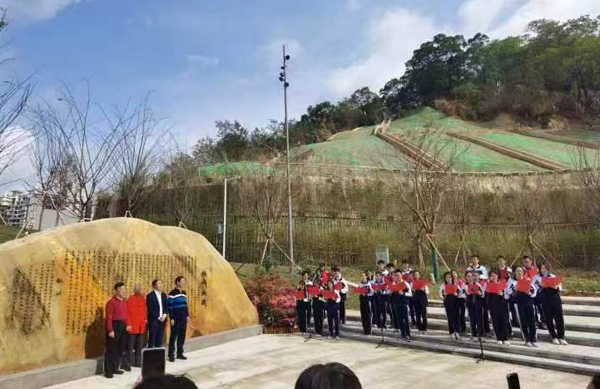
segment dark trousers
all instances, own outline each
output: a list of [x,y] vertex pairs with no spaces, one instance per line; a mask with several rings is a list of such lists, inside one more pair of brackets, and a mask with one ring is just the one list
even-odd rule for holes
[[412,297],[407,297],[409,300],[410,319],[412,325],[416,325],[416,316],[414,306],[414,296]]
[[362,321],[363,331],[365,335],[370,335],[372,328],[372,319],[370,305],[369,297],[364,295],[359,296],[360,303],[361,323]]
[[387,312],[388,307],[387,300],[388,296],[383,294],[375,295],[377,308],[377,324],[378,328],[383,329],[381,328],[386,328]]
[[313,312],[315,332],[321,336],[323,332],[323,323],[325,304],[324,302],[318,299],[313,299]]
[[342,293],[340,295],[341,299],[340,304],[340,320],[342,324],[346,324],[346,303],[347,295]]
[[518,315],[514,301],[511,298],[508,303],[510,312],[510,316],[511,326],[517,327],[519,326]]
[[543,288],[534,300],[535,302],[535,321],[539,328],[540,324],[547,324],[547,319],[544,304],[546,291]]
[[470,325],[471,331],[471,336],[476,337],[482,337],[484,332],[484,328],[483,319],[484,309],[482,301],[479,299],[472,299],[471,301],[467,301],[467,308],[469,316]]
[[427,304],[422,301],[413,301],[415,314],[416,324],[419,331],[427,331]]
[[390,294],[391,295],[387,295],[387,310],[390,317],[391,323],[391,327],[396,328],[396,316],[393,303],[392,302],[392,295]]
[[482,319],[483,325],[483,330],[484,330],[486,334],[491,332],[490,323],[490,315],[489,308],[485,299],[483,299],[482,304],[482,309],[483,321]]
[[395,328],[400,330],[400,333],[403,338],[410,337],[409,307],[409,304],[407,300],[403,300],[394,304],[395,320]]
[[457,332],[464,333],[466,332],[466,299],[462,298],[458,298],[457,301],[457,308],[458,312],[457,315],[458,324],[458,328]]
[[490,310],[492,322],[493,327],[495,336],[497,341],[508,341],[508,327],[509,323],[508,312],[508,306],[503,296],[495,295],[490,295],[488,298],[488,306]]
[[449,334],[459,333],[460,329],[458,314],[458,300],[459,300],[456,296],[452,295],[447,295],[444,299],[444,306],[447,318]]
[[557,293],[551,292],[546,292],[544,297],[545,301],[544,305],[544,309],[546,316],[548,330],[552,338],[560,339],[564,339],[565,335],[565,329],[563,311],[561,296]]
[[187,324],[187,320],[175,320],[174,324],[171,328],[171,332],[169,342],[168,353],[169,357],[175,356],[175,351],[179,357],[184,354],[184,345],[185,341]]
[[532,342],[532,343],[537,341],[536,331],[535,314],[535,306],[531,303],[526,303],[524,304],[517,304],[517,311],[521,330],[523,338],[525,342]]
[[162,322],[157,319],[153,319],[148,321],[149,325],[149,334],[148,347],[152,348],[161,347],[163,346],[164,333],[165,329],[165,321]]
[[125,321],[113,321],[113,325],[114,337],[109,337],[107,333],[106,342],[106,350],[104,368],[105,373],[113,373],[118,370],[120,366],[124,367],[129,366],[126,356],[124,354],[127,344],[127,335]]
[[298,325],[302,333],[306,333],[308,330],[309,313],[310,303],[299,300],[297,303],[297,317]]
[[377,317],[378,317],[377,308],[376,296],[374,294],[373,296],[369,296],[369,300],[371,311],[372,321],[372,325],[377,325],[378,320]]
[[128,362],[129,364],[137,367],[141,366],[141,353],[144,343],[145,334],[141,333],[142,334],[132,334],[128,334],[127,350]]
[[327,304],[327,315],[329,332],[330,336],[339,336],[340,332],[339,333],[340,321],[340,304],[328,299]]

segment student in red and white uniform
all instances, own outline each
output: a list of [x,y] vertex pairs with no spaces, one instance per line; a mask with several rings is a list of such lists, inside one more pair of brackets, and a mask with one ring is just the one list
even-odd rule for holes
[[[516,305],[521,332],[523,339],[525,345],[529,347],[539,347],[537,344],[537,331],[535,323],[535,311],[534,300],[537,293],[537,289],[533,282],[533,280],[525,275],[522,267],[517,267],[514,272],[514,277],[506,291],[510,296],[514,296],[514,301]],[[522,292],[517,291],[517,287],[518,281],[523,279],[532,282],[529,290]]]
[[458,272],[456,270],[452,270],[452,277],[453,281],[458,287],[458,291],[457,298],[458,296],[457,305],[457,319],[459,323],[459,332],[462,334],[466,333],[466,299],[467,295],[465,286],[466,284],[464,280],[459,278]]
[[[412,286],[412,282],[414,278],[414,270],[410,267],[410,263],[405,259],[402,263],[401,275],[403,279],[408,282]],[[413,300],[411,296],[409,299],[409,305],[411,325],[414,327],[416,326],[416,322],[414,306]]]
[[328,339],[330,339],[334,336],[337,341],[339,339],[340,331],[340,304],[341,300],[340,291],[335,289],[334,279],[329,279],[326,290],[332,291],[335,293],[335,297],[332,299],[327,299],[327,314],[329,333]]
[[312,310],[314,322],[315,332],[318,336],[323,336],[323,328],[324,314],[326,307],[326,302],[322,295],[322,289],[320,284],[321,278],[320,276],[319,278],[315,278],[315,282],[313,282],[313,286],[318,286],[320,291],[319,293],[312,295]]
[[538,287],[540,291],[537,295],[541,295],[541,299],[543,303],[543,308],[546,315],[546,322],[549,333],[552,338],[552,343],[556,345],[568,345],[568,343],[565,339],[565,329],[562,302],[560,295],[562,288],[562,283],[557,284],[556,287],[544,286],[544,279],[554,278],[557,276],[550,272],[550,266],[546,264],[540,264],[540,271],[534,279],[534,283]]
[[308,287],[314,285],[309,279],[309,273],[303,270],[302,277],[296,289],[303,292],[303,297],[300,299],[297,298],[296,304],[297,310],[297,318],[299,327],[302,333],[304,334],[308,333],[308,329],[310,321],[311,299],[308,291]]
[[358,288],[365,288],[368,292],[365,294],[360,294],[359,296],[361,319],[364,335],[371,335],[372,327],[372,317],[371,306],[370,302],[373,295],[373,290],[366,274],[367,273],[362,272],[360,278],[360,283],[358,284]]
[[394,279],[392,287],[399,286],[403,289],[400,291],[391,291],[391,297],[392,305],[396,320],[394,324],[396,330],[399,330],[402,338],[406,341],[410,341],[411,336],[410,332],[409,309],[410,298],[412,297],[412,289],[410,283],[402,278],[402,271],[398,269],[394,274]]
[[475,272],[467,272],[466,277],[466,281],[467,299],[466,303],[469,316],[471,332],[470,340],[475,340],[484,336],[483,325],[483,318],[484,310],[483,306],[484,294],[485,294],[484,289],[478,279],[478,274]]
[[[508,314],[508,306],[505,297],[505,291],[507,287],[507,281],[499,279],[499,270],[490,270],[488,283],[486,283],[486,291],[485,296],[491,315],[495,338],[498,344],[509,346],[510,344],[508,340],[509,333],[508,330],[509,323]],[[500,289],[497,293],[493,293],[489,290],[493,287]],[[504,287],[501,286],[504,282]]]
[[[446,313],[448,325],[448,331],[452,339],[460,340],[460,327],[458,315],[458,286],[453,281],[451,272],[446,272],[443,277],[444,283],[440,287],[440,296],[442,297]],[[456,286],[456,291],[451,294],[446,294],[446,285],[452,285]]]
[[[504,280],[508,285],[513,277],[513,271],[506,263],[506,259],[501,255],[496,258],[496,262],[498,267],[498,278],[500,281]],[[512,332],[512,327],[518,327],[517,313],[515,306],[513,302],[507,299],[506,299],[509,309],[510,316],[509,323],[509,337]]]
[[[542,296],[538,293],[535,298],[534,304],[535,308],[535,320],[536,324],[539,329],[546,329],[545,322],[546,324],[546,318],[543,306]],[[532,259],[528,256],[523,256],[522,263],[523,261],[523,270],[525,275],[531,279],[535,279],[539,272],[538,268]],[[538,290],[539,293],[539,287]]]
[[[391,327],[394,328],[395,333],[396,332],[395,328],[395,324],[396,320],[395,314],[391,300],[391,295],[389,292],[387,295],[387,314],[389,315],[391,323]],[[391,283],[394,273],[394,267],[395,269],[394,263],[390,262],[386,266],[387,275],[384,275],[384,280],[387,283]]]
[[[423,289],[418,290],[413,288],[413,297],[412,299],[414,306],[416,323],[419,334],[427,334],[427,311],[429,291],[429,286],[425,285]],[[413,275],[414,277],[414,281],[421,281],[421,273],[418,271],[414,271]],[[416,287],[414,282],[412,285]]]
[[[346,321],[346,310],[345,303],[347,298],[347,294],[349,290],[348,283],[343,277],[341,273],[340,268],[335,265],[332,269],[334,285],[339,289],[340,294],[341,298],[340,305],[340,320],[342,325],[345,325]],[[336,285],[341,284],[341,289]]]
[[376,313],[377,319],[376,324],[379,329],[386,329],[387,313],[387,307],[388,291],[384,288],[383,290],[379,289],[375,290],[377,286],[383,288],[386,284],[383,277],[382,273],[378,271],[375,276],[375,281],[370,284],[374,290],[374,297],[376,305]]

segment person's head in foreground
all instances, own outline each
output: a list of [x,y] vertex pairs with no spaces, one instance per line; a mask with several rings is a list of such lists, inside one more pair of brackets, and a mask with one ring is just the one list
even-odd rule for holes
[[349,368],[342,364],[333,362],[335,363],[319,364],[311,366],[302,372],[298,378],[295,385],[295,389],[361,389],[362,387],[358,378]]
[[135,389],[199,389],[192,380],[184,376],[166,375],[161,377],[154,377],[146,379],[141,382],[135,386]]

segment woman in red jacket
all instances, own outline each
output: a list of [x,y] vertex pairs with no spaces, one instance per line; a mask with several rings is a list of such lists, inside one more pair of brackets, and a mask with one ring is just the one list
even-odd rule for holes
[[140,285],[135,285],[133,291],[134,293],[128,298],[127,302],[126,329],[128,333],[128,346],[127,350],[129,361],[134,367],[141,367],[141,351],[145,343],[144,339],[146,330],[147,316],[147,312],[145,296]]

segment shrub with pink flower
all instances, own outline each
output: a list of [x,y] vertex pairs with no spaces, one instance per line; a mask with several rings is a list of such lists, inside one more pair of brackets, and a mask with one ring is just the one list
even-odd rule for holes
[[293,326],[295,321],[296,309],[296,301],[293,295],[295,289],[289,280],[284,278],[280,277],[278,271],[274,272],[255,276],[247,281],[245,287],[247,295],[257,308],[259,316],[260,323],[266,326]]

